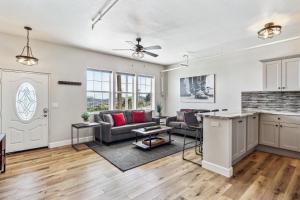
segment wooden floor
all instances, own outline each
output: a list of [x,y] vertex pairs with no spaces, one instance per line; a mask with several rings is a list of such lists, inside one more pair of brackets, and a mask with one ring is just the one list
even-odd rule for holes
[[70,147],[51,149],[42,149],[9,155],[7,161],[7,172],[0,175],[0,199],[20,199],[24,200],[45,199],[85,199],[109,200],[116,199],[120,200],[135,199],[147,200],[152,199],[219,199],[223,200],[236,199],[300,199],[300,161],[263,152],[255,152],[239,163],[234,169],[235,177],[229,179],[203,169],[198,166],[182,160],[180,153],[153,162],[123,173],[90,149],[77,152]]

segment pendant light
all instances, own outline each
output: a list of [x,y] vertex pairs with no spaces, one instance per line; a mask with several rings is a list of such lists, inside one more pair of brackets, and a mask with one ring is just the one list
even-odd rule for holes
[[21,53],[21,54],[16,56],[17,60],[16,61],[20,63],[25,65],[30,66],[34,65],[38,63],[38,59],[33,56],[31,48],[29,45],[29,31],[33,30],[31,29],[33,28],[25,26],[24,28],[27,32],[27,41],[26,45],[23,49]]

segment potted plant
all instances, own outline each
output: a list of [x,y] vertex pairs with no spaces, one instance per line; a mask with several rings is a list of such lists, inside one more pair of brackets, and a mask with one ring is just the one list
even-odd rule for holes
[[159,103],[156,107],[156,109],[159,115],[159,117],[161,117],[162,109],[162,105],[160,104]]
[[88,112],[84,112],[81,116],[81,118],[85,121],[83,122],[88,122],[89,120],[90,114]]

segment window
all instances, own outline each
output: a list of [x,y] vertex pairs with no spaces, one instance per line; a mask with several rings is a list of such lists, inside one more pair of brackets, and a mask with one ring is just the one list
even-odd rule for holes
[[17,91],[16,98],[16,112],[18,117],[22,120],[27,121],[31,119],[34,115],[36,111],[37,105],[37,98],[36,93],[34,88],[30,83],[26,82],[23,82],[19,87]]
[[134,105],[134,78],[135,76],[131,74],[119,73],[116,74],[115,89],[115,99],[114,108],[117,109],[123,109],[121,110],[129,109],[133,109]]
[[111,72],[105,71],[101,71],[89,69],[87,71],[87,108],[88,112],[92,112],[97,111],[106,110],[110,109],[111,101]]
[[147,76],[138,76],[138,82],[137,87],[138,91],[137,96],[137,107],[140,109],[153,109],[153,101],[152,103],[153,95],[153,84],[154,82],[153,77]]

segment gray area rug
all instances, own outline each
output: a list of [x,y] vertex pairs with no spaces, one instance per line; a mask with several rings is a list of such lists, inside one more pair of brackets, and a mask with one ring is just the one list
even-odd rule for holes
[[[118,168],[123,172],[128,170],[145,164],[150,162],[182,151],[183,143],[183,137],[176,135],[172,135],[172,144],[167,144],[154,148],[151,150],[144,150],[134,146],[132,143],[136,140],[135,139],[116,143],[110,144],[109,146],[105,145],[99,145],[95,143],[87,143],[87,146],[93,150],[111,163]],[[191,138],[187,138],[187,142],[192,140]],[[193,144],[191,144],[187,147],[192,147]]]

